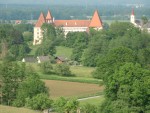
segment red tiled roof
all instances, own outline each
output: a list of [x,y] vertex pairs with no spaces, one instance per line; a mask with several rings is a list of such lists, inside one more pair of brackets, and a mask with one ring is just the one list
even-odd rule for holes
[[54,23],[55,26],[59,26],[68,27],[89,27],[90,22],[92,21],[89,20],[55,20]]
[[89,27],[102,27],[102,22],[99,15],[98,10],[95,11],[90,24]]
[[40,27],[44,24],[43,23],[47,22],[45,21],[45,17],[43,13],[41,12],[40,16],[35,26],[36,27]]
[[49,9],[46,17],[46,21],[47,20],[53,19],[53,18],[51,14],[50,10]]

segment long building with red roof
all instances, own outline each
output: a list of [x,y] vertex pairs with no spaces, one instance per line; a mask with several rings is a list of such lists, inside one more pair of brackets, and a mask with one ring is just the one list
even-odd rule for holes
[[101,19],[99,15],[98,10],[96,10],[93,15],[92,19],[90,20],[55,20],[50,11],[48,11],[46,18],[43,13],[41,13],[38,20],[35,25],[34,30],[34,38],[33,45],[37,45],[42,43],[43,37],[43,32],[41,28],[41,26],[45,23],[52,24],[56,27],[60,27],[63,28],[64,34],[66,35],[70,32],[88,32],[89,30],[89,28],[93,28],[97,30],[99,30],[103,29],[103,27]]

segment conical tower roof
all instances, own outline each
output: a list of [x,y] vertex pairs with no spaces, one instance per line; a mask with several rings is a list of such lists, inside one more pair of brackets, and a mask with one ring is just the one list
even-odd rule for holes
[[49,9],[46,17],[46,20],[52,20],[53,18]]
[[134,15],[134,9],[132,9],[132,11],[131,15]]
[[102,22],[99,15],[98,10],[95,11],[90,24],[89,27],[103,27],[102,24]]
[[44,24],[43,23],[47,22],[45,21],[45,17],[43,13],[41,12],[40,16],[35,26],[36,27],[40,27]]

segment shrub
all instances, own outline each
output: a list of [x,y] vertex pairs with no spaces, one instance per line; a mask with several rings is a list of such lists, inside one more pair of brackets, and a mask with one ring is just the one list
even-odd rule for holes
[[88,113],[97,113],[97,108],[98,110],[97,106],[87,103],[88,104],[86,104],[82,107],[81,112]]
[[52,73],[53,67],[50,62],[43,62],[45,63],[41,63],[40,66],[41,69],[44,74],[48,74]]
[[26,101],[26,106],[32,109],[37,110],[42,110],[50,108],[52,105],[53,101],[50,99],[49,98],[46,94],[42,93],[40,94],[39,94],[30,99],[31,98],[27,98]]
[[66,64],[59,64],[57,65],[56,65],[55,69],[55,73],[62,76],[72,76],[70,69],[70,67]]

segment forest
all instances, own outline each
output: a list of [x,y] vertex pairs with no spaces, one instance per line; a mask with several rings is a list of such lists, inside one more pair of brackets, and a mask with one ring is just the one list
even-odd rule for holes
[[[37,20],[39,16],[39,12],[43,12],[46,14],[48,10],[51,10],[52,14],[57,20],[62,19],[89,19],[92,15],[95,10],[98,9],[101,17],[103,21],[108,20],[129,20],[129,17],[131,13],[132,8],[133,8],[132,6],[128,7],[124,5],[106,5],[102,4],[96,5],[82,6],[70,5],[72,6],[60,5],[22,5],[4,4],[0,4],[0,20]],[[137,19],[141,19],[142,16],[150,17],[149,11],[150,9],[149,7],[144,7],[140,8],[135,8],[136,15]]]

